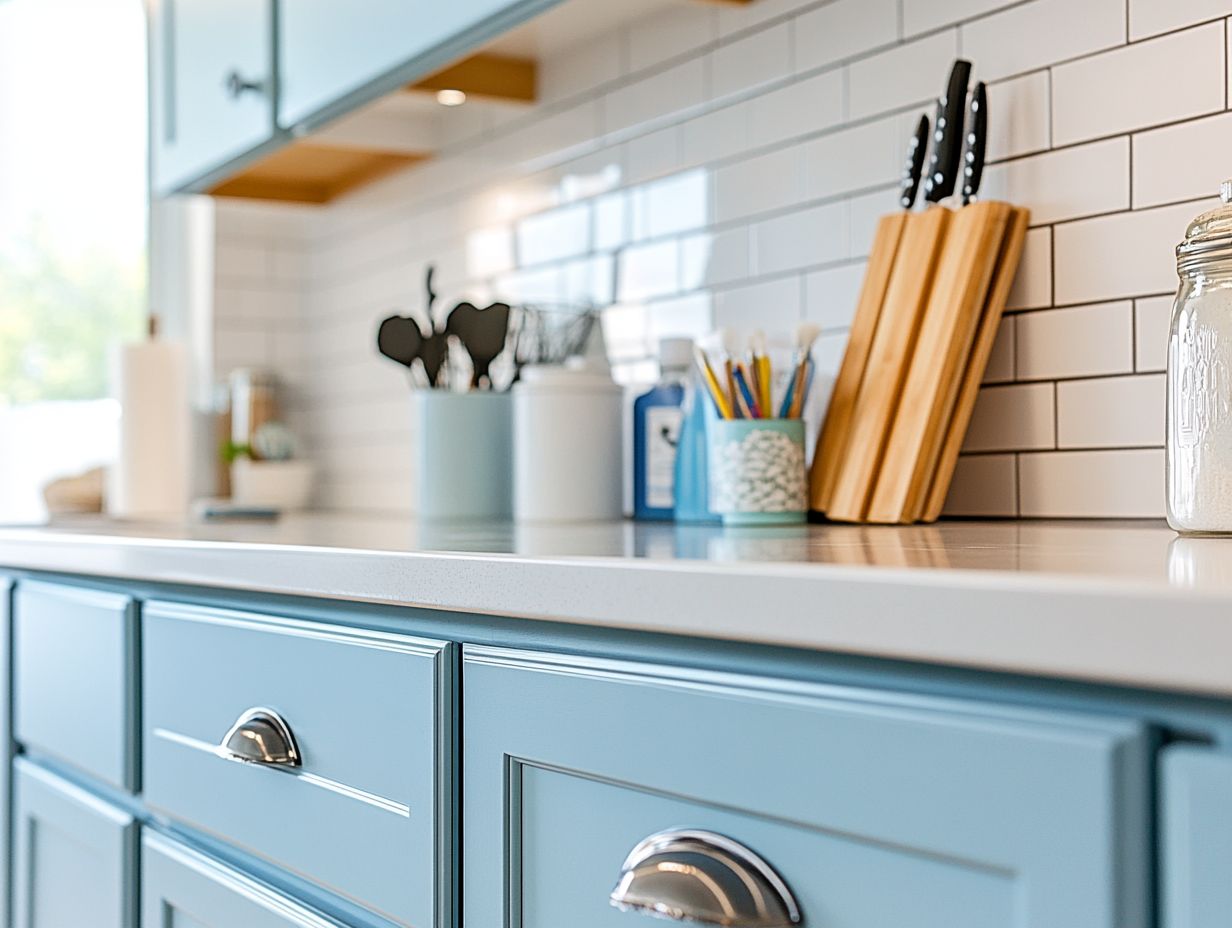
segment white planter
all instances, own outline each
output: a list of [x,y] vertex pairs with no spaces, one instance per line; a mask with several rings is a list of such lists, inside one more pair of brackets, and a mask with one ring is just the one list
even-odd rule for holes
[[285,510],[304,509],[308,504],[313,473],[311,464],[305,461],[294,460],[284,461],[255,461],[245,458],[239,458],[231,465],[232,497],[235,502],[246,505],[267,506]]

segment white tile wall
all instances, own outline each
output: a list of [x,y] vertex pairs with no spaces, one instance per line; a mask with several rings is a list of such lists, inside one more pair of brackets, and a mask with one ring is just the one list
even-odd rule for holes
[[679,1],[660,13],[541,61],[541,106],[453,121],[440,157],[323,209],[219,205],[216,342],[219,374],[238,364],[273,365],[288,381],[293,416],[322,472],[320,503],[329,507],[403,509],[411,506],[405,376],[373,352],[374,325],[391,311],[421,311],[423,269],[434,262],[443,305],[459,297],[591,301],[604,306],[611,353],[623,378],[644,374],[654,338],[700,333],[717,324],[788,331],[802,318],[824,326],[816,357],[825,371],[837,368],[877,218],[894,207],[894,189],[914,120],[941,88],[953,55],[968,56],[989,88],[991,126],[985,196],[1007,196],[1032,209],[1031,231],[946,508],[951,514],[989,516],[1154,516],[1162,513],[1162,375],[1175,274],[1173,249],[1190,218],[1210,206],[1232,149],[1227,0],[763,0],[732,7]]

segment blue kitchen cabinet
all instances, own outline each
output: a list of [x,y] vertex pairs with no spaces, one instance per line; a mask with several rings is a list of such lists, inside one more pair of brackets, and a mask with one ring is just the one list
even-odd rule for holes
[[186,189],[204,189],[221,177],[228,164],[261,148],[275,138],[276,84],[274,42],[274,0],[150,0],[149,9],[151,149],[153,191],[160,196]]
[[142,842],[141,879],[142,893],[141,928],[345,928],[341,924],[320,914],[261,883],[219,862],[162,835],[147,831]]
[[1142,928],[1150,923],[1149,748],[1140,724],[1086,715],[1010,709],[990,705],[474,646],[464,652],[463,911],[465,928],[633,928],[646,920],[610,905],[609,894],[681,919],[706,915],[689,907],[712,892],[706,886],[737,887],[726,899],[740,913],[739,886],[761,886],[765,898],[817,928]]
[[344,5],[333,0],[293,0],[281,6],[278,28],[280,63],[279,125],[287,128],[307,121],[316,124],[393,90],[410,81],[452,63],[480,43],[494,37],[561,0],[362,0]]
[[11,729],[11,643],[10,602],[13,584],[6,578],[0,576],[0,926],[10,926],[10,889],[11,867],[10,841],[11,833],[9,825],[11,764],[13,753]]
[[1167,747],[1162,753],[1160,763],[1163,918],[1162,928],[1212,928],[1232,924],[1232,755],[1206,746],[1180,744]]
[[116,808],[87,791],[20,757],[14,764],[14,924],[26,928],[69,928],[76,925],[92,928],[135,928],[137,889],[135,864],[137,825],[130,814]]

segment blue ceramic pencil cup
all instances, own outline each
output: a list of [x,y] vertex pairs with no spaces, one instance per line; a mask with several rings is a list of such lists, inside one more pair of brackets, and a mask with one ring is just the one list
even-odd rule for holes
[[799,419],[738,419],[711,421],[708,425],[710,508],[721,515],[724,525],[779,525],[806,522],[807,488],[803,421]]

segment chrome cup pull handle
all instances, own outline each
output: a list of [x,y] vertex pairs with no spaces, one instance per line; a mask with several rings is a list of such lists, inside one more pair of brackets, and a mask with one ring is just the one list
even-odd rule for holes
[[216,750],[219,756],[225,759],[266,766],[296,768],[302,765],[301,756],[294,736],[288,724],[276,711],[255,706],[243,713],[227,732]]
[[672,920],[735,928],[790,928],[801,923],[800,909],[785,882],[766,862],[744,846],[724,836],[701,830],[675,829],[653,834],[639,843],[626,858],[617,884],[610,896],[610,904],[621,910],[634,911]]

